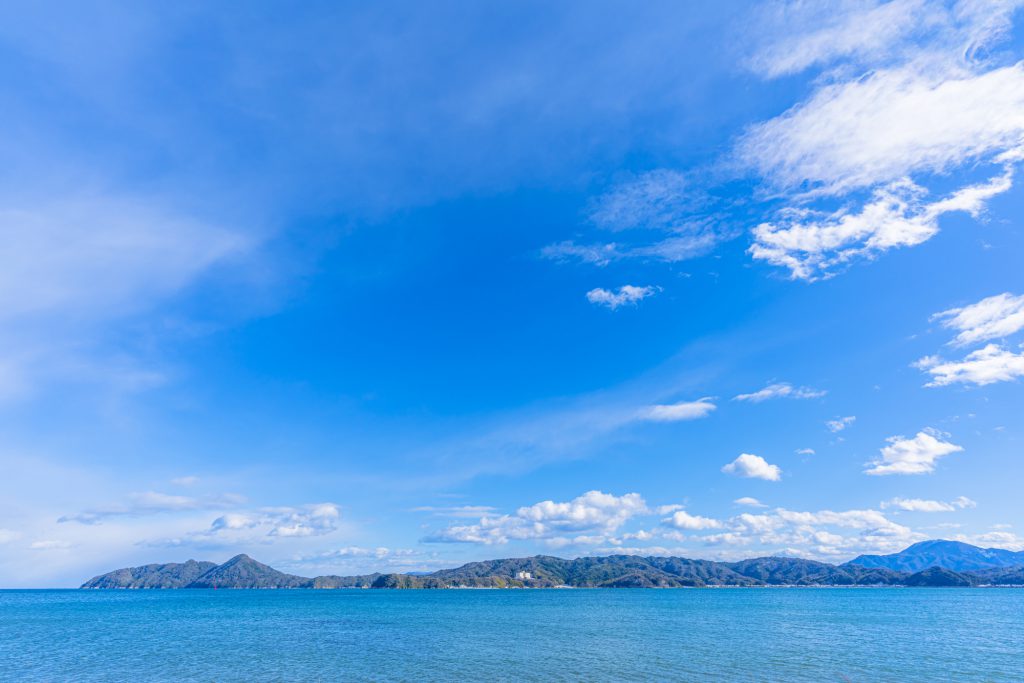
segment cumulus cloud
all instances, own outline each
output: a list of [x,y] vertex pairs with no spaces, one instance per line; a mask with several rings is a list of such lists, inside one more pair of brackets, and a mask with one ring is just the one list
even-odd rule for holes
[[[1018,2],[926,4],[919,0],[899,0],[888,3],[829,3],[812,12],[812,3],[781,3],[783,20],[768,13],[766,21],[786,24],[788,31],[760,33],[786,37],[761,47],[749,64],[766,78],[799,71],[814,65],[839,63],[805,100],[778,116],[751,127],[736,145],[736,159],[766,182],[765,186],[787,201],[777,216],[755,227],[750,252],[754,258],[788,269],[792,278],[810,281],[830,276],[856,259],[871,259],[888,250],[920,244],[939,232],[939,218],[954,211],[980,217],[990,199],[1011,189],[1024,135],[1024,63],[1010,63],[992,50],[1006,34]],[[934,196],[926,182],[967,167],[988,177],[961,182],[958,189]],[[817,201],[832,201],[832,206],[812,208]]]
[[944,440],[942,434],[933,430],[923,430],[914,437],[909,439],[900,435],[888,438],[888,445],[880,449],[881,458],[872,462],[865,473],[871,475],[916,474],[933,473],[938,459],[950,454],[963,451],[963,447]]
[[596,288],[587,292],[586,296],[589,302],[606,307],[613,310],[625,305],[633,305],[644,299],[654,295],[658,289],[651,286],[643,286],[623,285],[616,291],[600,288]]
[[751,546],[764,549],[756,552],[776,553],[833,560],[865,552],[890,552],[898,550],[923,537],[907,527],[893,522],[878,510],[812,511],[799,511],[777,508],[769,512],[739,514],[724,522],[722,530],[716,533],[699,536],[690,536],[688,540],[719,549],[715,554],[721,557],[749,556],[750,550],[728,550]]
[[476,524],[452,525],[424,539],[425,542],[459,542],[485,544],[504,544],[511,540],[550,539],[562,537],[567,533],[576,534],[582,543],[586,538],[597,539],[613,533],[633,517],[649,512],[644,500],[637,492],[618,496],[598,491],[590,491],[568,502],[543,501],[530,506],[519,508],[513,515],[484,515]]
[[993,531],[975,535],[957,535],[952,539],[984,547],[997,547],[1017,551],[1024,550],[1024,539],[1013,532],[1003,531]]
[[961,496],[954,500],[947,502],[933,500],[917,499],[894,498],[881,504],[881,509],[895,509],[904,511],[923,512],[948,512],[968,508],[976,507],[976,503],[967,497]]
[[840,417],[826,422],[826,426],[829,431],[835,433],[841,432],[851,425],[856,421],[856,416],[847,416],[843,417]]
[[794,451],[800,455],[815,455],[815,450],[810,448],[801,448]]
[[641,417],[646,420],[660,422],[672,422],[699,419],[707,416],[716,409],[716,405],[711,402],[711,398],[703,398],[696,401],[657,405],[651,406],[641,412]]
[[735,504],[750,507],[755,507],[757,508],[766,507],[766,505],[762,503],[757,499],[752,497],[741,497],[733,501]]
[[755,478],[770,481],[778,481],[781,477],[781,470],[778,466],[770,464],[763,458],[756,455],[743,453],[732,462],[722,467],[721,472],[747,478]]
[[734,400],[752,402],[756,403],[771,399],[783,398],[802,399],[820,398],[826,394],[826,392],[806,387],[795,387],[788,383],[775,383],[753,393],[740,394],[734,397]]
[[948,361],[936,356],[927,356],[916,361],[913,366],[930,374],[932,378],[925,386],[938,387],[958,383],[982,386],[998,382],[1014,380],[1024,376],[1024,353],[1015,353],[995,344],[989,344],[968,354],[960,361]]
[[1024,328],[1024,295],[1016,296],[1008,292],[986,298],[967,306],[951,309],[935,314],[932,318],[940,321],[944,327],[959,331],[952,343],[961,346],[1006,337]]
[[718,529],[724,525],[721,521],[707,517],[692,515],[683,510],[680,510],[675,512],[670,516],[662,520],[663,524],[676,529],[687,530],[697,530]]

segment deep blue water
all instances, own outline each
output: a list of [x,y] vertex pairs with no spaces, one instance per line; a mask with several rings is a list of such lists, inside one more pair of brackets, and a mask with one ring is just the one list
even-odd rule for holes
[[1024,681],[1024,589],[765,589],[613,590],[279,591],[0,591],[0,680],[7,681],[560,681],[864,681]]

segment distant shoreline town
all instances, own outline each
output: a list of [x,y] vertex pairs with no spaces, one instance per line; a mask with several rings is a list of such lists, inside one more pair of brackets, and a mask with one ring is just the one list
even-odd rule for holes
[[762,557],[733,562],[722,562],[674,557],[620,555],[566,559],[548,556],[491,560],[423,574],[380,573],[352,576],[329,575],[310,578],[284,573],[241,553],[222,564],[192,560],[182,563],[154,564],[117,570],[92,578],[81,586],[85,589],[334,589],[579,588],[788,587],[836,586],[877,587],[891,586],[932,587],[1024,586],[1024,553],[995,548],[983,548],[955,541],[935,540],[915,544],[892,555],[863,555],[841,565],[788,557]]

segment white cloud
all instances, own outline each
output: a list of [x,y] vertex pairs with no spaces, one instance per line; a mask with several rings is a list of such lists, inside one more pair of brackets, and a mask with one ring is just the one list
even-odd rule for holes
[[1024,328],[1024,295],[1016,296],[1007,292],[986,298],[974,304],[941,312],[934,315],[933,319],[941,320],[944,327],[960,331],[953,343],[962,346],[984,341],[1006,337]]
[[820,398],[826,394],[826,392],[806,387],[795,387],[788,383],[775,383],[755,392],[737,395],[734,399],[739,401],[760,402],[771,399],[783,398],[802,399]]
[[959,496],[951,502],[956,507],[961,509],[976,508],[978,504],[973,500],[965,496]]
[[754,552],[816,558],[833,561],[865,552],[894,552],[923,537],[907,527],[894,523],[878,510],[814,511],[796,511],[778,508],[772,511],[758,514],[744,513],[731,518],[724,524],[725,530],[719,533],[689,537],[690,541],[702,543],[706,546],[727,548],[718,555],[727,558],[749,557],[752,551],[746,550],[739,554],[729,549],[755,546],[761,549]]
[[[963,359],[950,361],[935,355],[922,358],[915,362],[913,366],[931,375],[932,379],[925,385],[931,387],[944,386],[956,383],[972,384],[981,386],[1003,381],[1011,381],[1024,375],[1024,353],[1015,353],[996,343],[990,343],[967,354]],[[959,331],[952,343],[959,346],[995,339],[1001,339],[1020,331],[1024,326],[1024,296],[1002,293],[963,307],[950,309],[934,315],[932,319],[941,320],[944,327]]]
[[551,539],[562,536],[568,532],[576,533],[585,532],[592,538],[613,533],[632,517],[649,512],[644,500],[637,492],[616,496],[598,491],[590,491],[568,502],[545,501],[518,509],[515,514],[498,516],[490,515],[483,516],[476,524],[450,526],[424,539],[428,542],[461,542],[485,544],[504,544],[511,540],[540,539]]
[[803,455],[815,455],[815,450],[810,448],[801,448],[794,451],[798,454]]
[[993,531],[976,535],[968,535],[958,534],[951,539],[984,547],[996,547],[1016,551],[1024,550],[1024,539],[1013,532],[1001,531]]
[[265,543],[281,540],[322,536],[337,531],[341,522],[341,511],[339,506],[333,503],[315,503],[294,507],[268,507],[251,510],[235,510],[216,517],[206,528],[173,537],[146,541],[140,544],[157,547],[176,547],[189,545],[200,547],[235,547],[246,544]]
[[950,502],[938,501],[934,500],[894,498],[881,504],[881,509],[894,509],[917,512],[948,512],[960,509],[976,507],[976,503],[970,499],[962,496]]
[[756,455],[743,453],[732,462],[722,467],[721,471],[725,473],[748,478],[756,478],[771,481],[778,481],[781,476],[781,470],[778,466],[770,464],[763,458]]
[[1017,64],[977,74],[932,63],[915,63],[902,68],[878,70],[860,79],[822,86],[810,99],[771,121],[756,126],[740,141],[739,154],[745,161],[778,186],[798,187],[808,182],[831,194],[902,181],[917,172],[939,173],[967,162],[1015,149],[1024,134],[1024,66]]
[[[819,80],[810,97],[780,115],[750,128],[737,144],[736,158],[788,202],[778,216],[754,228],[751,256],[788,269],[792,278],[810,280],[828,277],[856,259],[869,259],[891,249],[921,244],[937,233],[941,216],[959,210],[978,218],[991,198],[1010,189],[1024,138],[1024,63],[1012,63],[991,48],[1008,33],[1017,0],[995,3],[961,2],[949,5],[908,0],[885,3],[782,3],[777,14],[765,13],[761,20],[786,26],[786,31],[759,30],[759,34],[786,36],[761,48],[750,63],[758,72],[772,77],[835,61],[841,64]],[[976,176],[947,194],[932,198],[927,181],[970,166]],[[815,210],[812,203],[824,200],[840,200],[842,207],[826,204]]]
[[347,546],[311,553],[301,554],[279,563],[275,563],[275,567],[305,575],[316,574],[337,574],[344,575],[365,574],[383,571],[400,571],[435,569],[451,566],[450,561],[444,561],[435,554],[407,548]]
[[601,244],[579,245],[572,241],[564,241],[543,247],[541,255],[546,258],[557,261],[563,261],[574,258],[582,262],[600,266],[604,266],[623,257],[618,245],[614,243]]
[[705,417],[716,409],[716,405],[710,402],[711,398],[703,398],[696,401],[651,406],[641,412],[641,417],[646,420],[661,422],[672,422],[698,419]]
[[587,292],[586,296],[589,302],[607,307],[612,310],[628,304],[635,304],[644,299],[654,295],[657,290],[650,286],[642,286],[624,285],[616,291],[609,290],[602,288],[596,288]]
[[58,519],[58,523],[75,522],[86,524],[98,524],[111,517],[136,517],[146,515],[187,511],[218,509],[236,506],[245,502],[244,497],[229,493],[199,498],[195,497],[167,494],[154,491],[131,493],[125,502],[86,510],[81,512],[62,516]]
[[436,516],[459,518],[472,518],[493,513],[496,509],[491,506],[475,505],[463,505],[461,506],[449,506],[445,507],[431,506],[419,506],[411,509],[415,512],[429,512]]
[[167,209],[161,198],[117,196],[100,192],[76,193],[63,188],[40,199],[0,196],[0,321],[4,322],[0,336],[0,399],[14,399],[32,395],[51,382],[80,382],[131,392],[150,388],[166,382],[166,372],[152,367],[153,361],[127,354],[123,343],[114,352],[101,342],[102,331],[112,323],[152,309],[188,288],[213,270],[235,263],[253,250],[259,240],[235,230]]
[[930,374],[933,378],[925,385],[931,387],[945,386],[956,383],[972,384],[982,386],[1003,381],[1010,381],[1024,376],[1024,353],[1015,353],[995,344],[989,344],[970,353],[961,361],[947,361],[935,356],[929,356],[918,360],[913,366]]
[[20,538],[21,537],[21,533],[10,529],[0,528],[0,544],[4,544],[12,542]]
[[315,536],[329,533],[335,530],[340,519],[340,510],[338,506],[332,503],[310,504],[299,509],[287,508],[268,509],[264,511],[264,519],[269,520],[271,527],[268,536],[294,537]]
[[689,179],[681,172],[661,169],[648,172],[628,181],[619,184],[598,199],[590,214],[590,220],[599,228],[614,231],[637,229],[652,229],[664,231],[671,231],[688,222],[694,212],[706,205],[706,198],[702,191],[695,189]]
[[70,542],[59,540],[42,540],[33,542],[29,545],[29,549],[34,550],[41,550],[45,551],[50,550],[64,550],[69,549],[73,546]]
[[719,242],[732,236],[731,231],[723,228],[723,222],[707,212],[714,200],[684,174],[661,168],[617,184],[596,201],[588,217],[592,224],[602,230],[614,232],[631,231],[632,235],[654,232],[657,237],[641,234],[636,242],[630,244],[608,243],[578,244],[572,241],[564,241],[544,247],[542,257],[557,260],[575,259],[603,267],[613,261],[631,258],[678,262],[706,254]]
[[834,433],[837,433],[844,430],[856,421],[856,416],[847,416],[841,417],[826,422],[826,426],[828,430]]
[[931,24],[927,5],[924,0],[895,0],[885,3],[773,3],[762,9],[762,24],[774,24],[780,31],[768,35],[784,34],[783,40],[774,40],[761,47],[749,61],[749,65],[754,71],[772,78],[802,71],[813,65],[830,62],[840,57],[878,57],[890,51],[895,43],[920,26]]
[[874,189],[871,200],[852,212],[846,208],[824,213],[801,209],[788,209],[781,213],[779,219],[761,224],[753,229],[754,243],[748,251],[753,257],[789,269],[792,278],[812,281],[832,275],[835,268],[859,258],[870,259],[890,249],[917,245],[933,237],[939,230],[938,219],[946,213],[962,211],[978,218],[989,198],[1011,189],[1013,173],[1009,165],[1004,173],[982,183],[964,187],[942,199],[928,202],[924,188],[904,178]]
[[761,508],[762,507],[767,507],[757,499],[752,497],[742,497],[735,500],[734,501],[735,504],[740,505],[751,507]]
[[392,549],[385,547],[375,547],[371,548],[358,546],[349,546],[322,552],[317,554],[308,559],[314,559],[357,558],[370,557],[379,559],[396,556],[411,556],[416,554],[416,551],[409,549]]
[[721,521],[707,517],[692,515],[683,510],[680,510],[675,512],[669,517],[662,520],[663,524],[677,529],[690,530],[703,530],[720,528],[724,525]]
[[184,287],[207,268],[250,247],[251,242],[239,234],[186,217],[170,215],[150,201],[94,196],[55,201],[50,198],[40,205],[0,209],[0,261],[0,319],[49,312],[104,316],[130,311]]
[[930,430],[924,430],[911,439],[900,436],[891,437],[886,441],[890,444],[880,449],[882,458],[872,462],[865,473],[871,475],[912,474],[930,473],[934,471],[936,462],[940,458],[950,454],[963,451],[963,447],[940,439],[941,434]]
[[633,246],[614,243],[602,243],[580,244],[570,240],[560,242],[544,247],[541,252],[542,257],[557,261],[564,261],[573,259],[601,267],[606,266],[614,261],[629,259],[641,259],[675,263],[704,255],[711,251],[722,238],[711,232],[698,232],[704,228],[704,224],[694,224],[694,235],[666,237],[644,245]]

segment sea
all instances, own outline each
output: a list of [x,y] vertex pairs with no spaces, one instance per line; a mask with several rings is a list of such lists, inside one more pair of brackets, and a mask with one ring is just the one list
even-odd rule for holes
[[1024,589],[863,588],[724,589],[402,590],[154,590],[150,591],[0,590],[0,680],[21,682],[270,681],[690,681],[867,682],[1024,681]]

